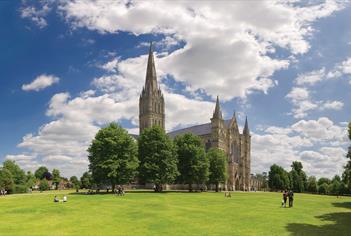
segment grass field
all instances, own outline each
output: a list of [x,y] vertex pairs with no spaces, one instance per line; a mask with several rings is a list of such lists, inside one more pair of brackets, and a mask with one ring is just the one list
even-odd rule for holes
[[[275,193],[250,193],[236,192],[232,194],[232,198],[224,198],[224,193],[181,193],[171,192],[165,193],[131,192],[122,197],[114,196],[110,194],[90,195],[71,194],[67,191],[50,192],[16,195],[9,195],[5,197],[0,197],[0,235],[320,235],[351,235],[351,198],[347,197],[339,198],[328,196],[301,194],[295,194],[295,207],[290,209],[280,207],[281,194]],[[53,203],[53,199],[56,194],[62,199],[64,194],[68,194],[68,203]]]

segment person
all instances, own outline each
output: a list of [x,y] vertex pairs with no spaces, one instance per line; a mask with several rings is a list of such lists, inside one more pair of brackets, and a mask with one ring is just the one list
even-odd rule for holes
[[293,202],[294,194],[292,190],[290,190],[288,194],[289,200],[289,207],[293,207]]
[[284,190],[283,193],[283,207],[286,207],[287,198],[288,196],[287,197],[288,193],[287,195],[287,190]]
[[64,195],[63,200],[63,202],[67,202],[67,197],[68,196]]
[[54,197],[54,202],[59,202],[59,198],[58,200],[57,196]]

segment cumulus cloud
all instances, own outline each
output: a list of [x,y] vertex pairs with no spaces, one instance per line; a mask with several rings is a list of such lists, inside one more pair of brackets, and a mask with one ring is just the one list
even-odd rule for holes
[[42,74],[35,78],[31,83],[22,85],[22,90],[27,91],[39,91],[44,89],[54,84],[59,82],[60,79],[57,77],[53,75]]
[[301,161],[308,175],[325,176],[331,177],[337,173],[341,173],[346,160],[345,156],[347,143],[347,129],[345,125],[340,125],[334,124],[328,117],[321,117],[316,120],[301,120],[287,127],[278,127],[274,126],[266,128],[262,133],[254,133],[252,136],[252,168],[254,173],[257,173],[268,170],[270,166],[274,163],[278,164],[289,170],[292,162],[296,160]]

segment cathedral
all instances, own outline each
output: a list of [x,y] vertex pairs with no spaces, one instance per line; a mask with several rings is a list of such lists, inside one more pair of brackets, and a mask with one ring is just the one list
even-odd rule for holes
[[[246,117],[244,128],[242,133],[240,133],[237,122],[235,112],[230,120],[224,120],[222,114],[218,96],[215,108],[209,123],[194,126],[170,132],[168,135],[173,138],[178,135],[186,133],[191,133],[197,135],[202,139],[203,143],[207,150],[212,147],[218,148],[222,150],[227,154],[228,160],[228,178],[225,184],[224,188],[228,190],[240,190],[247,191],[251,190],[250,172],[251,158],[250,154],[251,148],[251,137]],[[150,44],[147,66],[145,85],[141,93],[139,101],[139,125],[140,133],[146,128],[157,125],[165,130],[165,101],[161,90],[157,83],[155,63],[152,48]]]

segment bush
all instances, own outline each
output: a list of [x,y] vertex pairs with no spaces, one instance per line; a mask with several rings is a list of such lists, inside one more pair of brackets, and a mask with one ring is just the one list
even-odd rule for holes
[[320,194],[328,194],[329,185],[327,183],[323,183],[323,184],[319,186],[318,191]]

